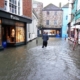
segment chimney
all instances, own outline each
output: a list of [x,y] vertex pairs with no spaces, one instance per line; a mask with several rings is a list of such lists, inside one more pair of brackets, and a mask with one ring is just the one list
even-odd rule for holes
[[60,1],[59,6],[61,9],[61,3]]

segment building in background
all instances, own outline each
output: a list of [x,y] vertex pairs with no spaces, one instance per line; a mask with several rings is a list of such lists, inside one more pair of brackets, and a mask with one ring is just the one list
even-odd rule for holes
[[36,13],[38,17],[38,22],[37,27],[38,29],[37,33],[38,31],[38,37],[40,33],[41,36],[42,33],[43,32],[39,30],[43,25],[43,13],[42,15],[43,3],[42,2],[34,1],[33,2],[33,8]]
[[71,22],[70,27],[70,34],[69,39],[71,39],[73,41],[79,42],[77,43],[80,44],[80,0],[69,0],[69,4],[71,5],[70,8],[71,6],[70,10],[71,8],[71,17],[70,15],[71,19],[70,24]]
[[38,18],[35,11],[34,10],[33,8],[32,15],[32,23],[28,24],[27,25],[27,41],[30,41],[36,38],[37,38],[37,31],[38,27],[37,29],[38,22]]
[[68,27],[67,23],[68,25],[68,20],[69,8],[69,3],[68,3],[62,7],[63,13],[63,19],[62,32],[62,36],[63,38],[68,37],[67,31]]
[[5,44],[10,47],[11,46],[15,46],[19,45],[26,44],[27,40],[27,23],[31,23],[32,21],[32,0],[0,0],[0,48],[4,47]]
[[43,25],[42,29],[45,31],[47,31],[49,36],[52,36],[61,37],[62,33],[62,28],[63,14],[63,10],[60,8],[52,4],[47,5],[46,7],[44,7],[42,11],[43,15]]

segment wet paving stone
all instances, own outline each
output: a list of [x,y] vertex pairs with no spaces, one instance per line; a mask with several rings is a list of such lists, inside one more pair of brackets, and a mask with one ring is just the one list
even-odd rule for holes
[[30,42],[26,45],[20,47],[14,48],[8,48],[3,51],[0,52],[0,80],[80,80],[80,58],[79,49],[76,49],[74,52],[68,42],[63,39],[55,38],[50,38],[48,42],[48,46],[46,48],[42,48],[42,40],[40,37],[38,40],[38,44],[36,44],[36,40],[34,40],[31,42]]

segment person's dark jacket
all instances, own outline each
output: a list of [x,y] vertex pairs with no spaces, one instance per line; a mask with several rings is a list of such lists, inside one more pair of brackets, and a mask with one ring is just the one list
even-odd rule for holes
[[49,38],[47,34],[43,34],[42,38],[44,40],[42,41],[47,41]]

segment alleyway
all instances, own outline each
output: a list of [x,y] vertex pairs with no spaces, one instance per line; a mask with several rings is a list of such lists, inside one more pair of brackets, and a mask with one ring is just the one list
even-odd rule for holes
[[54,38],[50,38],[49,42],[48,43],[48,47],[46,48],[42,48],[42,39],[40,38],[38,39],[38,43],[37,45],[35,40],[34,40],[31,42],[30,42],[26,45],[20,47],[12,48],[8,48],[3,51],[0,52],[0,80],[80,80],[80,50],[78,49],[77,48],[74,52],[71,47],[68,43],[68,41],[63,40],[65,39]]

